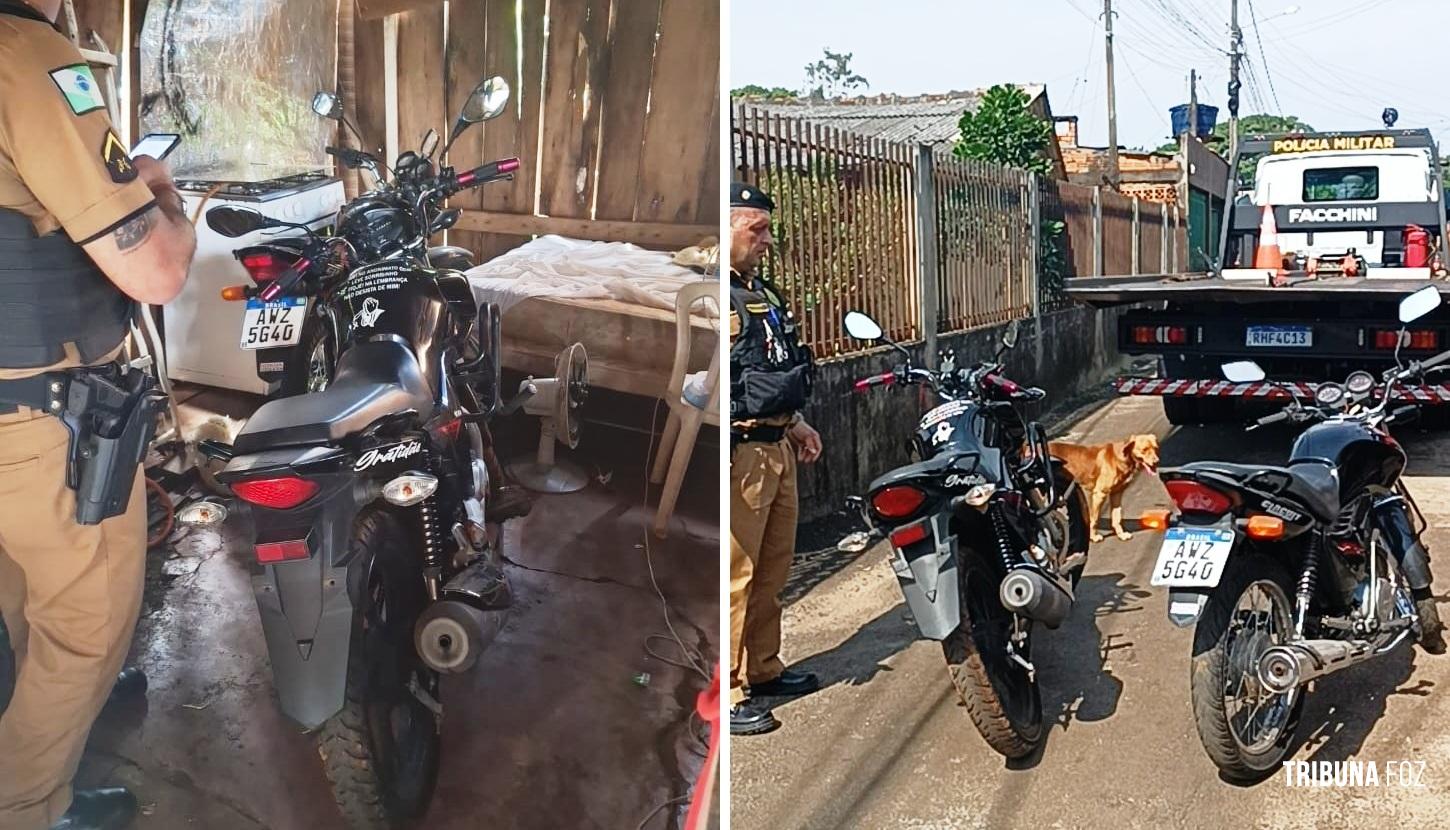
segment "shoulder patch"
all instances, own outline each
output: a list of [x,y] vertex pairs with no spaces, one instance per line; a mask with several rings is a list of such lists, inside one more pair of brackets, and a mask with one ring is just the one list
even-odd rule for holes
[[49,74],[66,100],[75,115],[83,115],[99,110],[105,109],[106,105],[90,67],[85,64],[76,64],[51,70]]
[[746,308],[749,313],[758,315],[769,313],[770,309],[769,305],[765,303],[747,303]]
[[101,151],[101,158],[110,176],[114,182],[123,184],[136,180],[138,172],[119,139],[112,130],[108,129],[106,133]]

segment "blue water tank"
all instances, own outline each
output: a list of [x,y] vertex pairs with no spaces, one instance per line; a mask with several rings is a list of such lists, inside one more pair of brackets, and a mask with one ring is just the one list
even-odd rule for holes
[[[1196,133],[1199,138],[1206,138],[1212,134],[1216,121],[1218,111],[1217,107],[1199,103],[1197,109],[1198,121]],[[1188,131],[1189,105],[1183,104],[1171,108],[1170,113],[1173,132],[1175,136],[1183,134]]]

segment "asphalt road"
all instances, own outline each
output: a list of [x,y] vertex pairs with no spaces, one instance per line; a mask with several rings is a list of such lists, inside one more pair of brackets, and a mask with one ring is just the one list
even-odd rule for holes
[[[732,740],[732,826],[742,830],[814,828],[1166,828],[1362,828],[1444,826],[1450,806],[1450,656],[1430,657],[1417,648],[1400,650],[1319,681],[1307,701],[1292,757],[1301,761],[1375,761],[1382,785],[1342,788],[1289,785],[1282,773],[1249,788],[1223,782],[1200,745],[1190,713],[1188,680],[1191,633],[1168,623],[1165,593],[1148,585],[1160,537],[1145,532],[1124,543],[1111,537],[1094,547],[1069,621],[1034,641],[1045,711],[1057,721],[1039,754],[1010,764],[989,749],[952,692],[938,644],[918,638],[880,545],[788,607],[785,618],[787,659],[820,675],[825,688],[812,696],[778,703],[775,711],[784,726],[771,734]],[[1071,424],[1061,437],[1091,444],[1145,431],[1161,436],[1165,466],[1200,459],[1278,462],[1286,457],[1292,434],[1264,429],[1247,435],[1235,427],[1172,429],[1154,399],[1108,401]],[[1411,454],[1408,482],[1432,526],[1427,536],[1442,604],[1450,600],[1450,434],[1409,433],[1401,437]],[[1126,497],[1127,515],[1169,501],[1157,480],[1140,476]]]

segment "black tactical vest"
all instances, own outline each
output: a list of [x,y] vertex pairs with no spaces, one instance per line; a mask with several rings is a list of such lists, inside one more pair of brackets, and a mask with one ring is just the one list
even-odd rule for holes
[[38,238],[30,219],[14,210],[0,209],[0,369],[42,368],[65,358],[64,343],[75,343],[83,363],[92,364],[120,345],[128,332],[134,303],[104,275],[82,248],[60,232]]
[[810,395],[814,371],[812,353],[799,340],[795,319],[772,285],[758,277],[754,278],[758,289],[747,288],[742,280],[731,274],[731,305],[741,322],[741,330],[730,349],[731,421],[763,418],[796,412],[804,406]]

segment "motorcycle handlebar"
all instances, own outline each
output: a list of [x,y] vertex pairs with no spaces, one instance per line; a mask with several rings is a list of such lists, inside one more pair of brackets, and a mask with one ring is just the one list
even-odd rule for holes
[[874,386],[885,384],[893,384],[895,380],[895,372],[889,372],[878,375],[870,376],[857,380],[854,385],[854,389],[859,392],[863,392]]
[[507,176],[518,170],[521,165],[520,159],[514,157],[487,163],[471,170],[455,175],[455,186],[460,188],[480,185]]
[[296,263],[289,269],[262,289],[257,296],[265,302],[271,301],[291,290],[296,285],[311,266],[310,260],[303,258]]

